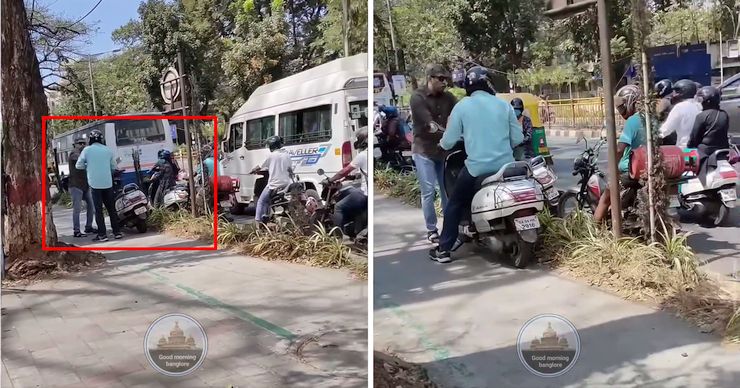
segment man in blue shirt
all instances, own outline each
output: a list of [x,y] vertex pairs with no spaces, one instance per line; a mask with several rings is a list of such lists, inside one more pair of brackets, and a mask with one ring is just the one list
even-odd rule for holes
[[[618,166],[621,176],[620,180],[623,186],[632,188],[636,188],[638,183],[630,178],[628,173],[630,153],[635,149],[646,144],[646,132],[643,125],[643,119],[637,110],[638,102],[641,101],[642,93],[637,85],[626,85],[619,90],[614,98],[616,108],[620,114],[626,121],[621,135],[618,140],[617,153],[620,160]],[[594,213],[594,220],[599,223],[605,218],[608,212],[610,204],[610,192],[608,186],[601,196],[599,203]],[[632,199],[622,199],[622,203],[631,203]],[[627,193],[631,195],[636,194],[636,190],[631,190]]]
[[113,180],[112,173],[116,167],[116,163],[114,159],[114,153],[103,144],[103,134],[98,130],[93,130],[89,135],[89,146],[84,149],[78,159],[75,166],[78,169],[85,169],[87,174],[88,182],[92,190],[96,214],[97,234],[93,241],[103,242],[108,240],[103,209],[103,204],[108,212],[114,236],[117,239],[122,238],[118,219],[115,207],[115,196],[113,188]]
[[505,101],[496,97],[487,68],[476,66],[467,71],[465,85],[467,97],[456,104],[451,113],[446,130],[440,142],[441,149],[451,150],[459,140],[463,139],[467,157],[464,168],[460,172],[444,212],[443,228],[438,247],[430,250],[430,258],[441,263],[451,262],[450,251],[458,236],[458,226],[464,213],[468,210],[474,195],[473,189],[477,177],[496,172],[506,164],[514,162],[513,149],[524,141],[522,128],[517,119],[513,107]]

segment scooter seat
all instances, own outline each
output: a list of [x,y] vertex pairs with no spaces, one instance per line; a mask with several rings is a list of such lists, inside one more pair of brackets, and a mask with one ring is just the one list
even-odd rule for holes
[[497,172],[479,176],[476,180],[476,189],[493,182],[499,182],[515,178],[525,178],[529,175],[530,171],[528,163],[523,161],[506,164]]

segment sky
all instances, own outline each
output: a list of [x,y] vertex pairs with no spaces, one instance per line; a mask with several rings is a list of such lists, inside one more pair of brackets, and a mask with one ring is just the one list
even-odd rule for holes
[[[120,47],[116,46],[110,37],[112,32],[132,19],[138,19],[137,9],[142,0],[103,0],[83,21],[94,24],[97,31],[90,34],[91,45],[80,45],[79,49],[81,53],[92,54],[113,50]],[[47,5],[54,14],[76,20],[86,14],[97,4],[99,0],[35,0],[41,4]]]

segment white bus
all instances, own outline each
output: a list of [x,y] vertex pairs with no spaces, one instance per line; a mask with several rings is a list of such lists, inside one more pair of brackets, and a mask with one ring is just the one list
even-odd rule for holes
[[263,163],[269,154],[264,141],[271,136],[279,135],[283,138],[285,146],[292,156],[294,171],[307,186],[321,192],[320,182],[323,178],[316,173],[320,167],[330,176],[349,164],[356,152],[353,145],[356,130],[368,126],[368,55],[364,53],[350,57],[338,59],[305,71],[259,87],[231,118],[227,138],[222,145],[225,155],[223,162],[223,174],[240,179],[240,190],[236,197],[236,209],[240,210],[254,199],[254,190],[257,176],[248,174],[254,167]]
[[59,173],[69,177],[68,158],[74,147],[74,140],[78,137],[87,140],[90,132],[96,129],[103,133],[105,145],[111,149],[119,160],[117,168],[126,170],[121,177],[123,185],[136,182],[133,158],[134,150],[139,153],[141,171],[145,173],[154,166],[157,161],[157,154],[160,149],[173,150],[173,141],[172,130],[167,119],[155,118],[162,113],[135,113],[121,116],[152,116],[152,119],[144,120],[140,119],[132,120],[125,119],[97,121],[54,137],[52,143],[59,165]]
[[394,93],[392,84],[388,79],[385,74],[381,73],[374,73],[373,78],[374,106],[378,106],[382,105],[385,106],[396,105],[396,97]]

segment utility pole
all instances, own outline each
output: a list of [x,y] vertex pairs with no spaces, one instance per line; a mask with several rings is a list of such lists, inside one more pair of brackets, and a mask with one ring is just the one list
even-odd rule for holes
[[398,55],[398,51],[396,47],[394,27],[393,28],[392,12],[390,4],[390,0],[386,0],[386,3],[388,11],[389,17],[390,31],[392,47],[394,54],[395,63],[396,67],[396,71],[400,71],[400,65]]
[[[193,176],[193,164],[192,159],[193,155],[192,150],[192,142],[187,119],[183,120],[186,141],[186,145],[188,153],[188,175],[191,211],[193,216],[196,216],[195,195]],[[177,57],[178,59],[178,67],[181,96],[183,116],[187,116],[187,112],[189,105],[189,101],[184,79],[185,79],[184,65],[183,61],[182,52],[178,49]]]
[[97,112],[95,95],[93,78],[92,71],[91,60],[91,56],[89,55],[87,56],[88,62],[89,74],[90,78],[91,88],[93,107],[94,115],[97,116]]
[[343,14],[343,22],[344,38],[343,36],[344,44],[344,56],[347,57],[349,56],[349,25],[348,16],[349,0],[342,0]]
[[605,104],[605,114],[607,131],[608,151],[608,184],[610,188],[610,204],[612,223],[612,230],[615,238],[621,238],[622,232],[620,189],[618,176],[618,171],[616,127],[614,115],[615,108],[614,104],[613,87],[613,81],[611,71],[611,61],[609,28],[608,21],[606,0],[598,0],[597,4],[601,59],[602,74]]

